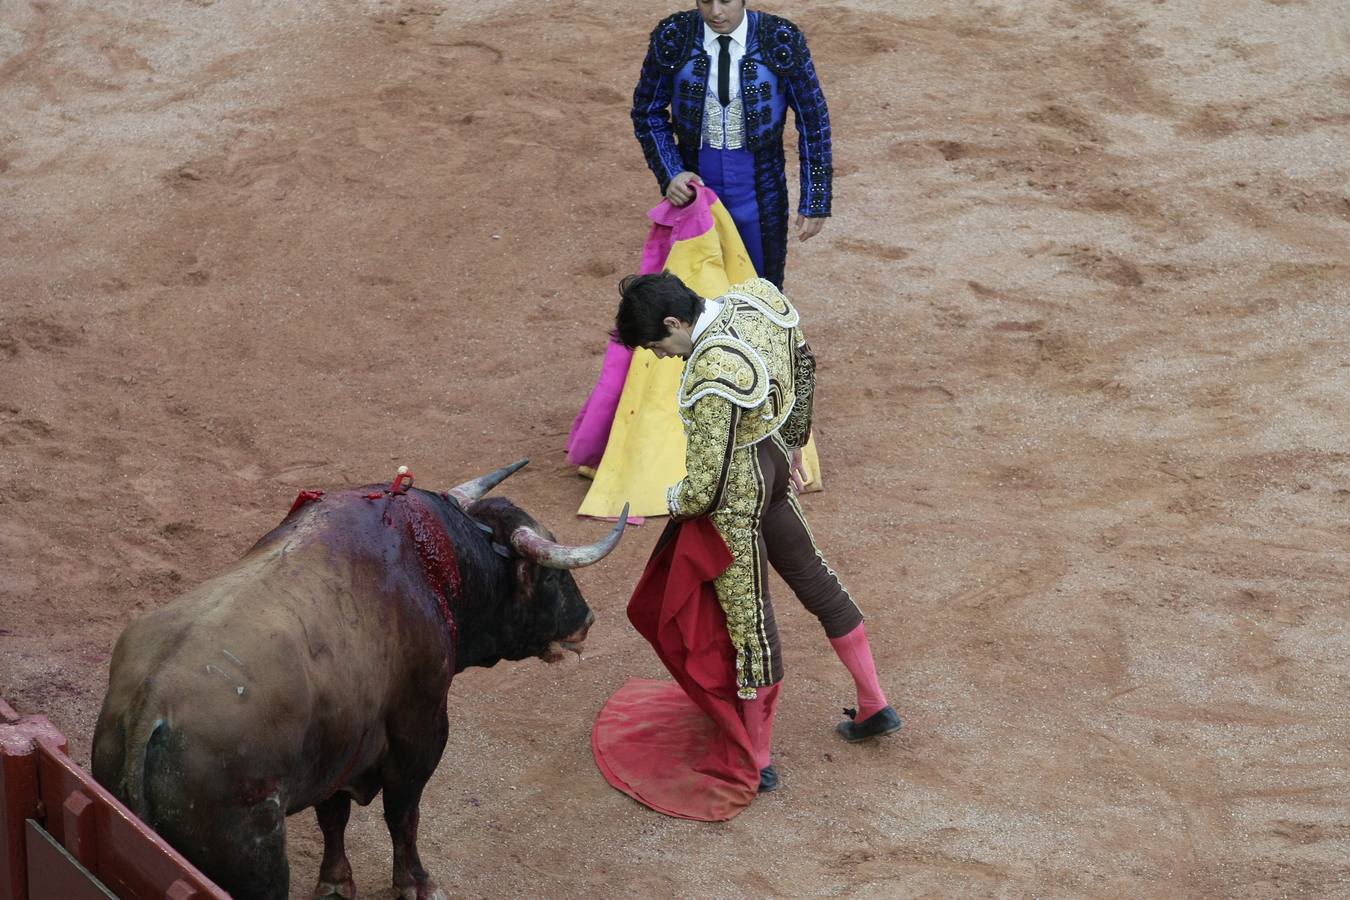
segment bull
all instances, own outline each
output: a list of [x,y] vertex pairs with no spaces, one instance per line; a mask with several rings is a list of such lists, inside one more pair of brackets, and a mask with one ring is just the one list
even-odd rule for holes
[[352,897],[354,884],[343,841],[352,801],[367,805],[380,791],[393,849],[393,884],[406,900],[444,897],[418,858],[419,798],[442,756],[448,733],[447,693],[454,675],[466,668],[538,656],[552,661],[580,648],[594,619],[569,570],[597,562],[618,545],[626,515],[603,540],[585,547],[566,547],[512,502],[485,494],[524,464],[524,460],[440,494],[395,484],[302,495],[286,518],[225,572],[128,626],[117,642],[92,748],[94,777],[222,887],[238,898],[287,898],[290,875],[285,846],[286,816],[314,806],[325,843],[315,897]]

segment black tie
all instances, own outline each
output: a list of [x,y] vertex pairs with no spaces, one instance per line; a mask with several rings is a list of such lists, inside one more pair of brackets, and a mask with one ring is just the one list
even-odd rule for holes
[[719,80],[718,91],[719,102],[724,108],[730,103],[730,49],[731,37],[727,35],[722,35],[717,38],[720,45],[718,60],[718,76]]

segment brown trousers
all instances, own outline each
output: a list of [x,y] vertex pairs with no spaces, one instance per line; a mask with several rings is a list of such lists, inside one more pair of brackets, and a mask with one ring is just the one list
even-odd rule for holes
[[756,561],[759,568],[763,614],[764,634],[769,643],[772,676],[775,683],[783,678],[779,638],[768,588],[766,562],[771,565],[807,610],[819,620],[828,638],[842,637],[855,629],[863,620],[861,611],[827,563],[815,542],[796,496],[790,486],[791,452],[774,436],[755,445],[756,459],[762,476],[763,498],[760,511]]

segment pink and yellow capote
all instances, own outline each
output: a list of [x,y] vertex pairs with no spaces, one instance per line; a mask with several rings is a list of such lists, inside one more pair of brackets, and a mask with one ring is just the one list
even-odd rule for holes
[[[630,350],[611,340],[597,384],[574,421],[567,445],[569,463],[596,469],[593,482],[578,511],[578,515],[615,519],[629,502],[631,517],[667,515],[666,489],[685,476],[685,435],[675,404],[684,363],[679,358],[659,359],[647,349]],[[641,273],[670,271],[701,296],[716,299],[732,286],[757,276],[728,212],[712,190],[697,186],[695,199],[682,208],[663,201],[647,213],[653,224],[643,250]],[[808,490],[819,489],[821,474],[813,440],[802,452]]]

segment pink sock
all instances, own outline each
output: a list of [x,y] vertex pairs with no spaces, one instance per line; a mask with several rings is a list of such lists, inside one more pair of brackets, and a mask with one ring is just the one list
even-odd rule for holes
[[854,679],[857,691],[858,705],[856,721],[860,722],[886,707],[888,703],[879,682],[864,623],[860,623],[857,627],[846,635],[830,640],[838,656]]
[[779,690],[781,683],[757,689],[758,697],[754,700],[739,700],[740,713],[754,750],[756,767],[761,770],[770,765],[771,755],[772,730]]

